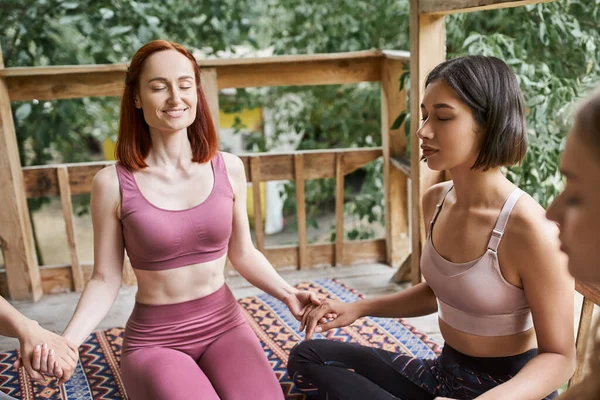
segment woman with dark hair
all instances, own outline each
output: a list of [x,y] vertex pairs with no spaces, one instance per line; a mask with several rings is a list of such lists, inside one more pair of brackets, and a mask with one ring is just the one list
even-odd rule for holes
[[[565,268],[566,258],[559,252],[557,227],[545,218],[545,211],[535,200],[513,185],[499,168],[520,162],[526,151],[526,134],[523,102],[516,77],[505,63],[494,57],[466,56],[440,63],[428,76],[421,108],[423,119],[417,134],[422,143],[423,159],[432,170],[449,170],[453,180],[432,186],[423,194],[422,205],[428,229],[421,260],[421,269],[426,281],[396,294],[347,303],[328,299],[303,316],[307,339],[317,332],[348,325],[363,316],[392,317],[414,317],[439,312],[439,328],[446,341],[441,356],[430,361],[378,349],[324,340],[307,340],[292,350],[288,369],[298,388],[321,399],[431,399],[436,398],[477,399],[547,399],[556,397],[556,390],[573,374],[575,362],[573,331],[573,282]],[[320,319],[334,313],[336,318],[325,323]]]
[[[548,218],[557,222],[560,228],[561,249],[569,256],[568,267],[570,272],[579,282],[600,285],[600,214],[599,210],[600,200],[600,89],[585,100],[577,113],[574,125],[567,139],[561,162],[561,170],[566,179],[566,187],[547,210]],[[560,397],[560,400],[600,400],[600,339],[598,335],[598,324],[593,331],[596,339],[590,359],[590,373],[580,384],[573,387]]]
[[159,40],[147,43],[136,52],[128,69],[121,106],[121,115],[116,153],[119,162],[98,172],[92,186],[91,205],[94,234],[94,272],[63,335],[79,346],[107,314],[115,299],[121,284],[124,250],[128,254],[138,282],[135,306],[126,326],[121,359],[122,378],[128,397],[133,400],[248,399],[275,400],[283,399],[283,392],[257,338],[248,324],[239,306],[224,280],[224,268],[227,256],[244,278],[266,292],[286,303],[296,318],[301,316],[306,305],[320,303],[314,293],[294,289],[281,278],[263,255],[252,244],[246,210],[246,181],[243,163],[238,157],[218,151],[218,140],[201,86],[199,68],[191,53],[178,44]]

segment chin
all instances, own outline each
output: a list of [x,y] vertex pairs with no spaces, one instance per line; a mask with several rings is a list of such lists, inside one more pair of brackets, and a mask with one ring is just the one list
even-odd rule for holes
[[426,162],[427,165],[429,169],[436,171],[442,171],[448,168],[446,167],[445,167],[440,163],[429,159],[425,159],[424,162]]
[[571,275],[578,281],[587,284],[596,284],[600,283],[600,268],[594,266],[593,263],[587,262],[582,263],[577,261],[570,258],[568,268]]

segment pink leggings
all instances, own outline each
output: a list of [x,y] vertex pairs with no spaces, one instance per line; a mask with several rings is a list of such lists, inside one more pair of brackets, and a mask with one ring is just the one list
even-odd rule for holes
[[223,285],[219,290],[207,296],[183,303],[153,306],[136,303],[126,327],[121,362],[122,377],[128,397],[132,400],[195,400],[236,400],[240,399],[283,400],[283,392],[256,336],[245,319],[237,302],[227,286]]

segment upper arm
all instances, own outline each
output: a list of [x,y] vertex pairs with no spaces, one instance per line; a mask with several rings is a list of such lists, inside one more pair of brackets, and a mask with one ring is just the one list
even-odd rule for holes
[[229,244],[229,257],[235,265],[237,259],[243,256],[245,252],[254,248],[251,237],[246,205],[247,191],[247,183],[244,165],[241,159],[237,156],[228,153],[222,152],[223,158],[226,165],[228,175],[234,194],[233,219],[232,233]]
[[520,277],[532,314],[540,352],[553,352],[574,358],[573,312],[574,308],[574,280],[568,273],[566,256],[559,250],[557,225],[546,219],[543,208],[528,196],[517,203],[508,223],[505,236],[499,250],[503,256],[502,262],[516,269]]
[[124,254],[124,246],[121,223],[117,214],[117,210],[120,204],[120,198],[119,185],[115,166],[110,166],[99,171],[94,178],[92,185],[91,198],[91,209],[94,239],[94,267],[93,278],[108,281],[121,282]]

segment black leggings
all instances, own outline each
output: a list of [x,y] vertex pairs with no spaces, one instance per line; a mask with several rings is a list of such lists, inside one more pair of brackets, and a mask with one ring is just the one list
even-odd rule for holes
[[[288,372],[299,390],[308,395],[325,400],[390,400],[394,399],[409,400],[433,399],[438,396],[460,399],[472,399],[512,378],[525,364],[537,354],[536,348],[516,356],[492,358],[471,357],[457,351],[446,344],[439,358],[426,360],[415,358],[403,353],[393,353],[380,349],[353,344],[326,340],[309,340],[301,343],[292,349],[288,365]],[[556,391],[543,399],[553,399],[557,397]]]

